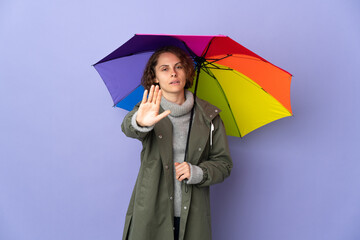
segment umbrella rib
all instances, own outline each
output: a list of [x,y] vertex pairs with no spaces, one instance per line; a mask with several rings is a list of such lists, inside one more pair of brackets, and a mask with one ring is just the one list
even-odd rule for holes
[[203,55],[202,53],[202,57],[204,57],[204,59],[209,49],[211,44],[212,44],[212,42],[215,38],[214,36],[210,41],[208,45],[207,46],[206,50],[205,51]]
[[[224,68],[226,67],[222,68],[220,67],[215,65],[211,62],[207,62],[206,67],[210,69],[226,70],[232,70],[232,69],[228,67],[229,68]],[[207,66],[209,65],[213,66],[211,67]]]
[[[215,66],[211,63],[215,63],[219,61],[229,57],[240,58],[248,60],[256,61],[261,62],[267,63],[271,65],[273,65],[272,63],[265,61],[262,60],[262,59],[250,57],[244,55],[242,56],[230,54],[227,55],[221,58],[217,59],[207,58],[206,64],[209,65]],[[233,70],[230,67],[229,70]],[[228,70],[228,69],[221,69],[223,70]],[[212,60],[213,61],[208,61],[208,60]],[[276,67],[275,64],[274,66]],[[220,69],[222,68],[218,68]]]
[[[201,69],[211,77],[214,78],[215,81],[222,93],[229,108],[231,115],[232,118],[235,123],[236,123],[236,120],[233,114],[233,112],[230,105],[226,95],[224,91],[216,77],[215,78],[214,74],[210,73],[210,71],[205,71],[208,70],[207,68],[203,68]],[[240,137],[241,139],[242,137],[242,136],[237,124],[235,124],[236,126],[236,128]]]
[[193,59],[197,56],[187,45],[184,41],[181,41],[187,50],[190,54]]
[[200,68],[211,77],[215,79],[217,81],[216,77],[208,70],[210,68]]
[[216,79],[216,83],[217,83],[220,89],[224,96],[226,102],[229,108],[231,115],[231,116],[233,119],[233,120],[236,124],[235,123],[236,127],[236,128],[241,139],[242,137],[242,136],[237,124],[237,123],[232,110],[227,97],[223,89],[220,84],[216,78],[217,77],[213,77]]
[[211,60],[213,61],[208,63],[213,63],[224,59],[229,57],[233,55],[231,54],[229,54],[221,58],[216,59],[208,58],[205,60]]
[[211,69],[224,70],[234,70],[230,68],[222,68],[214,66],[215,67],[208,67],[206,68]]
[[[203,64],[209,68],[212,68],[207,66],[209,65],[213,66],[213,69],[229,70],[233,70],[230,68],[220,68],[220,67],[213,64],[214,63],[218,61],[222,60],[231,56],[233,55],[229,54],[227,56],[217,59],[210,59],[212,58],[206,59],[207,61]],[[213,61],[208,61],[208,60],[212,60]]]

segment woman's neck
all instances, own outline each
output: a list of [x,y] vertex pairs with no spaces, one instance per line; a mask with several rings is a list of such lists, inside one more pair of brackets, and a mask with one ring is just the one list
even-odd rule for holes
[[178,105],[182,105],[185,101],[186,100],[185,95],[185,91],[180,92],[182,93],[166,93],[162,92],[162,95],[167,101],[178,104]]

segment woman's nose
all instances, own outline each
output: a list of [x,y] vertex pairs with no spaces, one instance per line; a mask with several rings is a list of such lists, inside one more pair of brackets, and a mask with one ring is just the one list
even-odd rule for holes
[[173,77],[177,76],[176,75],[176,71],[174,70],[172,70],[171,75]]

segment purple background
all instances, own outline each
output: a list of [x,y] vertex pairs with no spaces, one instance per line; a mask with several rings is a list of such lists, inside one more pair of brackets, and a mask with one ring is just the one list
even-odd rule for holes
[[313,0],[291,1],[287,0],[221,1],[84,1],[6,0],[0,2],[0,240],[103,240],[120,239],[126,211],[139,166],[140,143],[124,136],[119,128],[126,111],[112,108],[112,100],[98,74],[91,65],[99,60],[137,33],[197,34],[201,35],[222,34],[227,35],[266,59],[294,74],[291,95],[294,117],[283,119],[259,129],[242,139],[230,137],[229,141],[234,163],[233,175],[223,183],[212,188],[212,218],[214,239],[279,240],[360,240],[360,173],[359,108],[360,26],[360,4],[358,0]]

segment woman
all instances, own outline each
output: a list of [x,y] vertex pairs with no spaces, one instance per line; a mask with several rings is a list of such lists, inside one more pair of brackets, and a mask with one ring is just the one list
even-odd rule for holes
[[187,162],[184,162],[187,135],[190,119],[190,113],[194,103],[194,95],[186,89],[192,86],[194,75],[194,67],[191,58],[181,49],[174,47],[165,47],[155,52],[150,58],[145,69],[142,81],[145,91],[141,103],[137,104],[133,110],[126,115],[122,124],[122,129],[126,136],[139,139],[142,143],[141,162],[139,173],[133,192],[126,217],[123,239],[136,240],[167,240],[171,239],[192,240],[211,240],[211,230],[209,186],[222,181],[229,176],[232,168],[232,161],[230,156],[224,127],[219,115],[219,109],[203,100],[196,98],[194,117],[191,130],[191,134],[187,156]]

